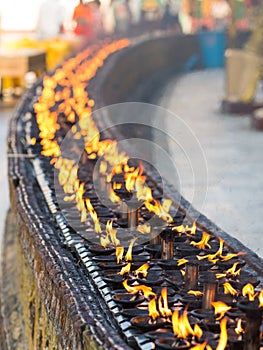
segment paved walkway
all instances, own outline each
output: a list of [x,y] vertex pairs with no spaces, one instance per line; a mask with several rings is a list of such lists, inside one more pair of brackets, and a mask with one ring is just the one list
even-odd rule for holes
[[[186,122],[198,139],[204,152],[207,163],[208,172],[207,195],[204,202],[197,203],[196,208],[229,234],[235,237],[262,257],[263,253],[263,139],[263,133],[251,128],[249,116],[222,115],[219,111],[220,102],[224,94],[224,71],[219,69],[188,73],[180,78],[173,78],[163,91],[159,101],[160,105],[175,113]],[[182,180],[181,192],[188,201],[193,189],[191,175],[185,171],[187,167],[182,166],[179,175]],[[176,161],[180,164],[181,160],[178,160],[173,145],[170,144],[170,151]],[[174,123],[170,120],[166,124],[167,130],[171,130]]]

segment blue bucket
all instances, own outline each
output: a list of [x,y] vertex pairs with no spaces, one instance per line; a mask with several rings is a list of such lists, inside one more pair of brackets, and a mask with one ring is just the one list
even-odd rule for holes
[[202,63],[205,68],[209,68],[224,67],[224,55],[226,48],[226,35],[224,32],[208,31],[206,32],[202,32],[198,33],[199,43],[201,51]]

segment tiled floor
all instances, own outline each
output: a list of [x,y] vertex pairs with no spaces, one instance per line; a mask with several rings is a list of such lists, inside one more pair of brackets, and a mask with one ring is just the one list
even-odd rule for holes
[[[224,95],[224,70],[216,69],[190,73],[178,79],[172,79],[163,92],[159,102],[163,107],[176,113],[190,128],[199,142],[206,158],[208,174],[207,186],[202,188],[203,182],[201,177],[202,173],[199,168],[206,164],[195,164],[194,160],[200,150],[193,148],[187,154],[193,162],[190,166],[195,165],[191,169],[196,176],[194,185],[191,177],[191,173],[186,165],[186,157],[180,157],[174,144],[170,144],[173,159],[177,161],[181,183],[181,192],[187,199],[191,198],[193,188],[201,191],[202,200],[196,201],[195,207],[228,233],[235,237],[258,254],[263,257],[263,227],[262,223],[263,211],[263,133],[251,128],[249,116],[222,115],[219,110],[219,104]],[[166,126],[170,133],[174,126],[176,118],[169,120]],[[202,196],[207,189],[206,199]],[[175,136],[179,131],[174,129]],[[187,145],[191,144],[191,140],[188,140]]]

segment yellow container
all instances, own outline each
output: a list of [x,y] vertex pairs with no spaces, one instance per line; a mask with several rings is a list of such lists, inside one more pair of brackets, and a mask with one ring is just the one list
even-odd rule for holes
[[227,49],[225,55],[226,61],[226,100],[233,102],[242,102],[247,103],[253,100],[255,93],[258,81],[260,77],[262,68],[262,64],[263,62],[261,57],[253,53],[238,49]]

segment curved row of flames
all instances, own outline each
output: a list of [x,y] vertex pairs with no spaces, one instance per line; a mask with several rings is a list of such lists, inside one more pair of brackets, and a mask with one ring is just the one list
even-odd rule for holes
[[[115,174],[123,174],[126,190],[135,194],[138,201],[142,202],[148,210],[160,218],[166,223],[171,223],[173,219],[169,212],[172,202],[168,200],[159,201],[153,198],[151,189],[147,184],[147,177],[144,173],[142,167],[135,168],[128,165],[129,158],[125,153],[120,151],[115,140],[101,140],[99,131],[92,117],[92,112],[96,106],[89,93],[89,83],[103,65],[108,56],[117,51],[123,49],[129,45],[129,39],[123,39],[118,41],[106,43],[102,46],[94,45],[79,53],[65,62],[50,75],[46,75],[43,79],[43,89],[38,101],[33,105],[39,130],[39,136],[43,155],[51,158],[51,164],[58,170],[58,180],[65,194],[64,201],[75,203],[80,215],[82,223],[92,222],[95,233],[100,237],[101,246],[106,247],[110,245],[116,246],[116,256],[118,264],[126,261],[126,265],[118,273],[126,277],[130,274],[147,276],[150,265],[145,264],[135,271],[131,272],[132,256],[132,248],[135,243],[135,238],[130,244],[128,251],[124,257],[124,249],[113,225],[113,220],[108,221],[106,227],[102,227],[100,220],[89,198],[85,197],[85,183],[81,182],[78,177],[79,166],[76,161],[62,156],[60,145],[56,138],[56,134],[61,127],[59,120],[61,114],[72,125],[71,132],[75,140],[82,138],[85,143],[85,150],[89,160],[95,160],[103,156],[99,170],[106,183],[110,184],[109,198],[113,203],[121,204],[121,199],[114,191],[123,185],[111,182]],[[163,288],[160,296],[156,295],[149,286],[141,285],[129,285],[127,278],[122,284],[130,294],[142,294],[148,302],[149,315],[153,322],[160,316],[167,318],[172,325],[174,334],[179,338],[185,338],[193,336],[199,339],[202,335],[202,330],[196,323],[193,329],[187,317],[187,310],[182,311],[177,308],[173,311],[168,307],[167,289]],[[231,307],[221,302],[214,302],[213,305],[215,313],[220,321],[221,335],[216,350],[222,350],[226,348],[227,342],[227,321],[225,314]],[[223,254],[223,243],[221,239],[219,248],[216,253],[197,256],[200,261],[206,259],[210,262],[224,261],[232,259],[240,254]],[[252,301],[257,297],[259,300],[259,307],[263,307],[263,291],[255,292],[254,287],[250,283],[243,288],[242,293]],[[202,238],[199,242],[192,241],[191,244],[203,249],[211,247],[209,243],[210,235],[204,231]],[[195,224],[191,227],[183,226],[173,227],[174,233],[179,235],[185,232],[195,235]],[[232,275],[237,276],[240,272],[236,264],[222,274],[216,275],[218,279]],[[225,294],[238,295],[238,292],[227,282],[223,284]],[[144,234],[151,232],[151,225],[144,224],[137,227],[137,231]],[[192,350],[211,349],[210,345],[206,342],[193,346]],[[241,319],[239,319],[236,328],[238,334],[244,332],[241,326]],[[184,273],[184,266],[187,260],[182,259],[177,262],[182,267],[180,272]],[[189,294],[202,295],[201,291],[188,291]],[[36,139],[32,139],[32,144],[36,143]]]

